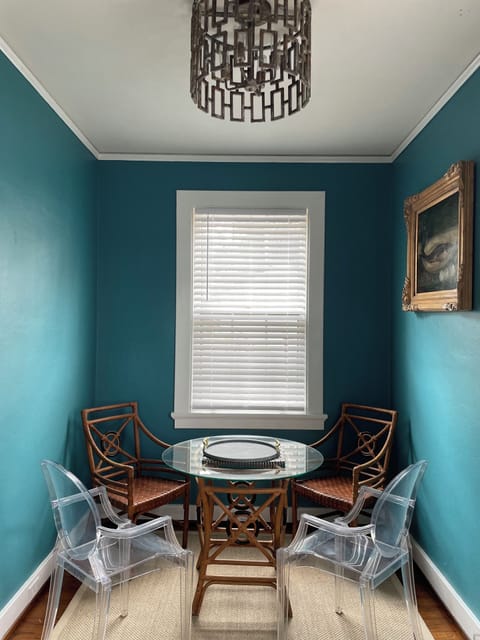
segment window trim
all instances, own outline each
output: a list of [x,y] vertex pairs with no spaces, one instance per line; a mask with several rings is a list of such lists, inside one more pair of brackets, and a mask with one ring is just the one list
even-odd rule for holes
[[[284,429],[288,430],[305,429],[311,430],[322,429],[327,416],[323,414],[323,319],[325,191],[177,191],[176,319],[175,348],[175,379],[174,410],[171,414],[175,424],[175,429]],[[305,414],[285,413],[248,413],[236,414],[213,412],[190,412],[190,390],[192,293],[192,230],[194,209],[223,208],[237,208],[246,209],[255,207],[265,209],[307,209],[309,213],[309,241],[307,335],[307,409]],[[315,273],[315,281],[311,281],[310,273]]]

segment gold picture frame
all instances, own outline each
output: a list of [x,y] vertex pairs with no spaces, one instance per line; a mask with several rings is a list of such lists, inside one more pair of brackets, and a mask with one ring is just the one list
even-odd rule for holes
[[408,197],[404,203],[404,214],[407,231],[407,257],[406,276],[402,294],[402,310],[407,311],[463,311],[472,309],[472,267],[473,233],[474,161],[459,161],[451,166],[443,177],[420,193]]

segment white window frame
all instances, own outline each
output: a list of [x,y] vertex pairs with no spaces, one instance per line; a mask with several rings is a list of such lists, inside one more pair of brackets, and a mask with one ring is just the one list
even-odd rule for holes
[[[177,191],[176,337],[175,350],[175,379],[174,410],[171,415],[177,429],[262,429],[309,430],[322,429],[327,416],[323,414],[323,319],[325,192],[319,191],[272,191],[191,191]],[[247,413],[192,412],[190,408],[192,313],[192,234],[194,209],[223,209],[305,209],[309,216],[307,342],[306,376],[307,386],[306,412],[302,414],[279,413],[263,414]]]

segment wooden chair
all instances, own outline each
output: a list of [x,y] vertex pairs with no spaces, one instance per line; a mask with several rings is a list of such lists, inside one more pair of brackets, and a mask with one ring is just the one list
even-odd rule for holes
[[[82,419],[93,486],[105,486],[111,503],[135,523],[139,515],[154,517],[151,511],[172,502],[177,498],[183,497],[183,531],[182,546],[186,549],[188,541],[190,483],[188,477],[178,473],[164,464],[161,459],[162,452],[170,445],[153,435],[139,417],[137,401],[118,404],[102,406],[82,410]],[[146,449],[150,457],[143,457],[141,449]]]
[[340,417],[327,434],[310,446],[322,448],[326,460],[320,469],[320,476],[303,480],[293,480],[291,485],[292,495],[292,529],[295,533],[298,523],[298,496],[302,496],[310,501],[335,512],[348,513],[356,501],[360,486],[367,486],[382,490],[385,485],[393,440],[394,431],[397,421],[397,411],[357,404],[343,403]]

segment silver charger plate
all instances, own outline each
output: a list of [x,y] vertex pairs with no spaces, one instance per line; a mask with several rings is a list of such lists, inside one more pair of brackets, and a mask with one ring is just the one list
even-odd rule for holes
[[278,458],[280,454],[279,443],[255,438],[235,438],[233,437],[220,440],[205,441],[203,450],[204,458],[213,463],[217,463],[222,466],[231,465],[232,467],[239,466],[244,468],[250,464],[254,465],[269,462]]

